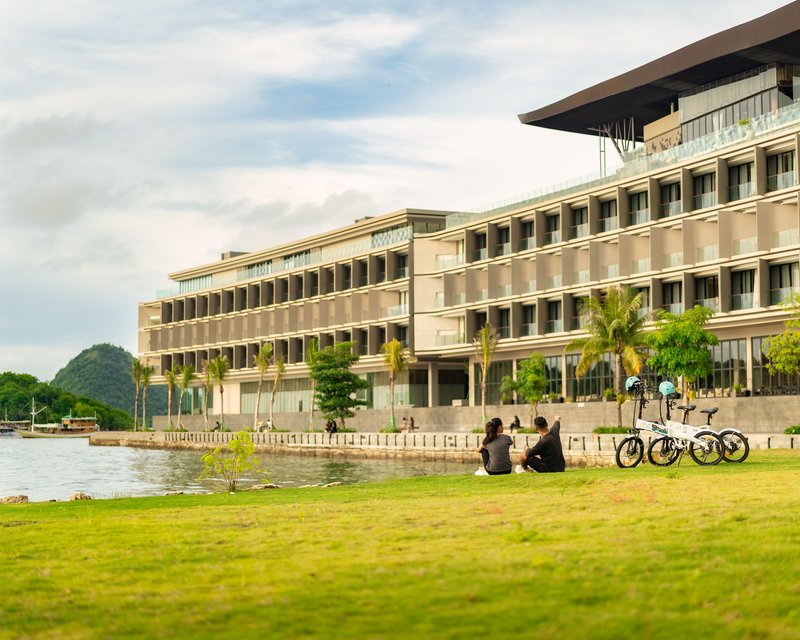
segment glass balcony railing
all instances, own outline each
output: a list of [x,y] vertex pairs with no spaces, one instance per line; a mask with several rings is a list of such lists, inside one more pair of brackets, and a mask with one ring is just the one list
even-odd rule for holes
[[684,305],[681,301],[677,303],[667,303],[662,306],[668,312],[677,315],[683,313],[684,309]]
[[512,253],[511,246],[511,242],[496,244],[496,256],[503,256],[508,255]]
[[782,173],[770,176],[767,177],[767,191],[769,192],[794,187],[796,184],[794,171],[790,171],[788,172]]
[[525,337],[529,336],[533,336],[537,335],[537,327],[536,323],[523,323],[521,326],[521,336]]
[[488,299],[488,288],[475,289],[475,294],[474,301],[483,301]]
[[445,305],[445,296],[443,292],[436,292],[434,295],[434,308],[443,308]]
[[558,288],[562,286],[562,277],[559,273],[559,275],[547,276],[546,279],[546,288],[549,289]]
[[555,333],[563,331],[563,319],[554,319],[552,320],[547,320],[546,325],[546,333]]
[[459,344],[464,344],[464,334],[456,331],[438,331],[435,337],[435,346],[445,346]]
[[718,245],[708,245],[703,247],[699,247],[696,252],[696,261],[699,262],[714,260],[719,258],[719,249]]
[[661,217],[668,217],[678,215],[682,213],[681,201],[675,201],[671,202],[661,203],[660,209]]
[[775,305],[780,304],[784,302],[794,293],[800,291],[797,287],[789,287],[785,288],[778,288],[770,290],[770,304]]
[[719,311],[719,301],[717,297],[711,297],[713,298],[697,299],[695,304],[709,309],[716,313]]
[[366,274],[360,274],[357,280],[357,286],[359,287],[363,287],[368,285],[368,275]]
[[529,250],[535,248],[535,237],[527,237],[521,239],[520,244],[520,250],[523,251]]
[[589,235],[589,223],[583,223],[572,227],[570,237],[573,239],[581,238]]
[[590,274],[589,269],[581,269],[573,272],[572,276],[572,280],[573,284],[582,284],[588,282],[590,278]]
[[664,268],[668,268],[680,266],[683,264],[683,252],[681,251],[665,254],[663,257],[663,262]]
[[400,279],[404,278],[409,277],[409,269],[408,265],[403,267],[398,267],[395,271],[395,279]]
[[729,188],[729,201],[733,202],[739,200],[755,195],[755,186],[753,182],[748,182],[735,185],[731,185]]
[[693,197],[693,209],[695,210],[707,208],[715,206],[717,204],[716,193],[714,192],[707,193],[697,194]]
[[571,330],[580,330],[584,328],[588,323],[588,316],[585,314],[580,314],[571,318]]
[[437,266],[439,270],[447,269],[464,264],[465,258],[463,254],[448,254],[444,255],[436,255]]
[[497,326],[497,334],[499,339],[509,339],[511,336],[510,327],[506,326]]
[[487,248],[480,248],[473,251],[473,261],[478,261],[487,259],[488,255],[488,251]]
[[748,293],[732,294],[731,299],[731,309],[733,310],[752,309],[754,305],[754,294],[752,292]]
[[651,263],[650,258],[646,257],[631,262],[631,273],[633,274],[645,272],[650,270],[650,265]]
[[523,283],[523,293],[534,293],[537,291],[536,280],[528,280]]
[[613,264],[611,265],[605,265],[601,267],[601,279],[615,278],[619,276],[619,264]]
[[616,230],[618,228],[617,219],[616,217],[600,218],[598,227],[600,233]]
[[637,312],[637,317],[640,318],[644,318],[650,315],[651,310],[649,306],[642,306]]
[[796,228],[792,229],[789,229],[773,232],[771,237],[772,243],[772,248],[777,248],[794,245],[800,243],[800,230]]
[[748,238],[737,239],[733,241],[733,254],[738,255],[755,252],[758,250],[757,241],[757,237],[753,236]]
[[628,225],[635,225],[642,224],[649,221],[649,209],[642,209],[638,210],[629,212],[628,217]]
[[408,314],[409,309],[408,304],[400,304],[387,307],[387,316],[395,316],[404,315]]
[[561,241],[561,231],[551,231],[544,234],[544,238],[543,241],[544,245],[548,245],[557,243]]
[[496,288],[496,297],[500,298],[505,297],[512,295],[512,284],[504,284],[500,285]]
[[457,292],[452,295],[452,303],[454,306],[466,304],[466,293],[462,292]]

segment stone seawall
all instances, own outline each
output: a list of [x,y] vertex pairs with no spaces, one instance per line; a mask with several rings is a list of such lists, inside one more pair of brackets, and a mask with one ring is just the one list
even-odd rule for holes
[[[427,433],[408,434],[354,433],[327,434],[323,433],[250,433],[257,451],[329,457],[374,458],[397,458],[431,460],[445,460],[479,464],[480,457],[475,450],[483,437],[479,434]],[[97,432],[90,437],[90,444],[101,446],[125,446],[147,448],[194,450],[203,451],[227,444],[234,434],[230,432]],[[624,435],[561,434],[567,465],[574,467],[590,467],[613,466],[616,445]],[[800,437],[780,434],[756,434],[749,437],[751,449],[784,448],[800,448]],[[512,455],[534,444],[539,438],[534,434],[515,434]]]

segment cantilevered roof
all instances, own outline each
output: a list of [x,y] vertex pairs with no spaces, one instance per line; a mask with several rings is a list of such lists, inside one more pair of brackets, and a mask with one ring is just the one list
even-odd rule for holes
[[547,106],[518,116],[521,123],[570,132],[591,133],[596,127],[634,117],[636,138],[641,139],[643,125],[670,113],[670,104],[675,103],[679,94],[725,78],[776,62],[800,63],[800,0],[796,1],[756,19],[710,36],[637,68],[588,88]]

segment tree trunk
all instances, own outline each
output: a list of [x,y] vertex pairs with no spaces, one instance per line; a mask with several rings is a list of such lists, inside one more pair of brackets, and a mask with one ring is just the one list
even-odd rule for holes
[[482,416],[482,420],[484,424],[487,422],[486,409],[486,376],[483,372],[481,382],[481,398]]
[[204,396],[204,403],[203,410],[204,414],[205,430],[207,433],[210,429],[209,419],[208,412],[208,389],[205,389]]
[[273,418],[274,412],[274,406],[276,391],[276,387],[277,386],[273,385],[270,401],[269,416],[269,429],[271,430],[275,427]]
[[147,387],[145,386],[142,390],[142,422],[143,430],[147,430],[146,417],[146,405]]
[[220,393],[221,397],[220,404],[221,426],[223,429],[225,425],[224,420],[224,390],[222,385],[220,385]]
[[389,378],[390,401],[391,411],[391,423],[390,425],[393,430],[396,428],[395,405],[395,381],[391,375]]
[[615,354],[616,376],[616,384],[615,382],[617,401],[617,426],[622,427],[622,405],[618,400],[619,396],[622,392],[623,386],[623,372],[622,357],[621,353]]
[[135,398],[134,413],[134,431],[138,431],[138,408],[139,392],[139,388],[137,385],[136,390]]
[[182,398],[183,400],[185,390],[182,388],[179,396],[178,413],[178,429],[182,429]]
[[254,416],[253,429],[255,432],[258,428],[258,417],[259,411],[260,399],[262,392],[262,388],[263,378],[261,378],[258,385],[256,398]]
[[171,386],[168,386],[168,421],[167,430],[172,429],[171,415],[173,390]]

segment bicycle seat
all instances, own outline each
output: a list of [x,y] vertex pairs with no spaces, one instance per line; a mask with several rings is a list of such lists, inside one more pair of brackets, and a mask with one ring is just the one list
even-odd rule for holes
[[713,408],[703,409],[699,412],[704,413],[709,415],[713,415],[718,411],[718,407],[711,407]]
[[692,404],[688,404],[690,405],[680,405],[676,407],[679,410],[692,411],[696,409],[696,405]]

